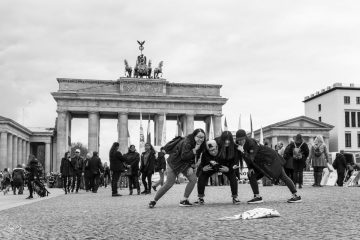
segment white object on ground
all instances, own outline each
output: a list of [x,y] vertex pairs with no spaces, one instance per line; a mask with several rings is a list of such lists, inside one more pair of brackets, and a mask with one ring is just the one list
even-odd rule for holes
[[232,220],[245,219],[243,220],[250,219],[265,218],[276,217],[280,217],[280,215],[278,211],[273,209],[261,208],[257,208],[250,210],[238,215],[234,215],[234,216],[220,218],[219,220]]

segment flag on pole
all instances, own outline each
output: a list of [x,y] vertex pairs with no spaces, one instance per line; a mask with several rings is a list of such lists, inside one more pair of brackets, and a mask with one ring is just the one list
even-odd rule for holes
[[224,131],[228,131],[228,127],[226,118],[225,116],[224,125]]
[[167,142],[166,141],[166,114],[164,113],[163,129],[162,130],[161,145],[161,146],[165,146]]
[[250,122],[251,134],[251,138],[254,138],[254,135],[252,121],[252,117],[250,113]]
[[260,136],[259,143],[263,145],[264,144],[263,139],[264,139],[262,127],[260,129]]
[[140,153],[144,152],[145,142],[144,137],[144,133],[142,123],[142,114],[140,111],[140,138],[139,151]]
[[241,113],[239,116],[238,129],[241,129]]
[[215,138],[214,133],[214,125],[213,127],[212,117],[210,117],[210,123],[209,136],[209,140],[211,140]]
[[150,143],[151,145],[151,140],[150,125],[150,114],[149,116],[147,130],[147,139],[146,143]]

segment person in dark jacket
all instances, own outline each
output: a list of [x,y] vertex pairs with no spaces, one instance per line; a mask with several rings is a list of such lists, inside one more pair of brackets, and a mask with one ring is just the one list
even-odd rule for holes
[[164,182],[164,175],[166,168],[165,151],[161,148],[156,159],[155,170],[155,172],[159,172],[160,180],[155,183],[153,187],[152,187],[154,191],[158,191],[156,189],[159,185],[163,186]]
[[75,188],[75,182],[76,184],[76,192],[77,194],[80,187],[81,179],[83,171],[83,164],[84,160],[83,159],[80,155],[81,153],[80,149],[76,149],[75,152],[75,156],[71,159],[71,163],[74,169],[73,177],[72,181],[71,192],[73,192]]
[[63,185],[65,193],[65,194],[70,193],[71,177],[72,179],[73,173],[73,167],[71,161],[70,153],[71,152],[67,151],[61,161],[60,170],[61,176],[63,179]]
[[3,178],[1,182],[1,185],[3,192],[4,195],[8,193],[11,186],[11,176],[7,168],[5,168],[3,172],[3,176],[2,176]]
[[284,158],[286,162],[284,166],[284,169],[287,176],[295,183],[294,176],[294,160],[292,154],[292,150],[290,149],[294,149],[291,147],[294,145],[294,141],[290,141],[290,143],[286,146],[283,157]]
[[197,189],[198,187],[198,200],[196,204],[205,204],[204,197],[205,187],[208,181],[209,177],[215,173],[220,172],[227,176],[230,182],[230,186],[232,195],[232,200],[233,204],[238,204],[241,202],[238,198],[238,184],[235,171],[238,169],[238,155],[235,146],[232,134],[228,131],[224,131],[221,136],[221,137],[214,140],[209,140],[206,144],[207,150],[203,153],[199,167],[199,175]]
[[90,189],[93,193],[97,193],[98,187],[99,187],[100,175],[104,170],[102,165],[101,160],[98,156],[98,152],[94,151],[93,154],[93,155],[89,162],[90,178]]
[[238,145],[238,149],[241,153],[248,167],[248,176],[250,183],[252,189],[254,194],[254,198],[247,203],[251,204],[254,203],[259,203],[263,202],[262,198],[259,194],[258,181],[260,179],[265,175],[267,175],[275,180],[281,179],[289,189],[292,194],[292,198],[288,199],[288,202],[291,203],[301,202],[301,197],[297,195],[297,191],[292,181],[286,174],[283,167],[285,161],[276,151],[272,149],[258,144],[255,139],[247,137],[244,130],[241,129],[236,132],[236,141]]
[[29,155],[29,161],[27,167],[24,169],[28,172],[27,176],[28,178],[28,182],[29,196],[25,199],[32,199],[33,197],[33,189],[32,182],[36,179],[40,179],[43,173],[43,169],[41,164],[40,163],[35,157],[34,155]]
[[129,152],[124,155],[126,167],[127,167],[130,173],[131,174],[127,175],[129,180],[129,195],[133,195],[133,189],[136,188],[137,190],[137,194],[140,195],[139,173],[140,154],[136,151],[135,145],[130,145],[128,151]]
[[193,131],[193,133],[189,134],[174,147],[174,150],[169,153],[170,154],[167,160],[168,165],[166,170],[167,174],[167,179],[165,183],[157,192],[154,198],[155,199],[148,204],[149,208],[153,208],[157,202],[175,183],[176,177],[179,173],[183,173],[189,181],[185,189],[184,196],[179,205],[182,207],[187,207],[192,206],[188,199],[192,191],[195,186],[197,180],[195,171],[193,167],[198,159],[205,148],[205,133],[203,129],[198,128]]
[[13,187],[13,192],[15,196],[16,194],[16,189],[18,189],[18,193],[19,195],[23,194],[24,185],[25,179],[25,172],[21,165],[22,164],[18,164],[16,168],[15,167],[12,173]]
[[153,147],[150,143],[146,143],[145,146],[145,150],[146,151],[141,154],[141,158],[140,171],[142,175],[142,182],[144,186],[144,191],[140,193],[142,194],[151,194],[152,176],[154,174],[155,166],[155,151]]
[[104,185],[106,189],[108,184],[111,180],[110,171],[110,169],[107,162],[105,162],[104,165]]
[[293,179],[295,186],[299,183],[299,188],[302,188],[303,182],[303,173],[304,169],[306,166],[306,161],[309,155],[309,148],[308,146],[303,139],[301,134],[297,134],[294,142],[289,144],[287,150],[285,150],[284,156],[287,158],[292,159],[293,163],[294,172],[293,173]]
[[89,165],[90,160],[92,156],[90,153],[87,153],[86,157],[84,161],[83,167],[84,177],[84,186],[87,193],[90,189],[90,185],[91,173]]
[[343,186],[343,184],[345,176],[345,172],[347,167],[347,163],[344,154],[343,156],[344,150],[341,150],[339,154],[338,152],[336,155],[336,157],[332,165],[333,165],[334,169],[336,169],[338,177],[337,181],[337,185],[339,186]]
[[112,196],[114,197],[121,196],[118,192],[118,183],[120,176],[121,172],[124,172],[125,168],[124,165],[125,159],[119,150],[119,144],[118,142],[114,142],[111,148],[109,153],[110,165],[110,169],[112,173]]

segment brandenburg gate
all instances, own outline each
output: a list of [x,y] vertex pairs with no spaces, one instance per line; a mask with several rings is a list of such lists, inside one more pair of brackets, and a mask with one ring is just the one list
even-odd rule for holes
[[131,70],[126,77],[121,77],[117,80],[98,80],[80,79],[58,78],[59,87],[58,91],[51,93],[57,103],[56,149],[57,157],[53,169],[59,170],[61,159],[70,148],[71,124],[71,118],[88,118],[88,148],[90,152],[99,150],[100,118],[118,119],[118,138],[121,153],[126,153],[128,141],[127,139],[128,119],[140,119],[140,113],[154,121],[154,144],[160,146],[165,115],[167,120],[180,120],[183,133],[188,134],[194,130],[194,121],[205,121],[207,134],[210,130],[210,119],[212,118],[215,136],[221,135],[221,126],[222,106],[226,103],[227,99],[220,96],[221,85],[205,84],[172,83],[154,74],[153,79],[149,73],[147,78],[141,78],[141,65],[137,63],[134,74],[137,77],[131,77]]

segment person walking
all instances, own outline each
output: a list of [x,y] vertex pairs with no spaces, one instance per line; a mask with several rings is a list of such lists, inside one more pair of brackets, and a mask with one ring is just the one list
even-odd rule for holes
[[65,193],[65,194],[70,193],[71,177],[72,179],[73,173],[73,167],[71,161],[70,152],[68,151],[66,152],[65,153],[64,158],[62,158],[60,166],[60,170],[61,176],[63,180],[63,185]]
[[298,184],[299,188],[302,188],[303,182],[303,173],[304,169],[306,166],[306,161],[309,155],[309,148],[307,144],[303,139],[301,134],[297,134],[293,145],[290,150],[292,153],[293,160],[294,174],[294,185]]
[[110,169],[112,173],[112,182],[111,180],[112,186],[112,196],[115,197],[121,196],[118,192],[118,182],[121,174],[125,169],[124,165],[125,159],[119,150],[119,144],[118,142],[114,142],[111,148],[109,153],[110,165]]
[[[310,161],[314,170],[314,184],[311,186],[318,187],[322,187],[321,185],[322,173],[324,168],[328,167],[328,163],[330,164],[328,155],[328,151],[327,147],[324,142],[323,138],[320,134],[314,139],[314,144],[311,148],[310,155]],[[329,171],[331,171],[330,168]]]
[[167,178],[165,183],[157,192],[153,200],[148,204],[149,208],[154,208],[157,202],[175,183],[176,177],[179,173],[183,173],[189,181],[186,186],[183,198],[180,202],[180,207],[187,207],[192,206],[188,199],[192,191],[195,186],[197,180],[196,173],[193,167],[200,155],[205,149],[205,133],[203,129],[197,128],[193,132],[180,141],[179,141],[171,152],[166,152],[170,154],[167,160],[168,165],[166,170],[167,174]]
[[2,175],[3,177],[2,181],[1,182],[3,193],[5,196],[8,193],[11,186],[11,175],[8,170],[8,168],[5,168]]
[[291,198],[286,201],[292,203],[297,203],[302,201],[301,197],[297,193],[294,183],[292,181],[286,174],[283,167],[285,161],[276,151],[271,148],[263,146],[258,144],[255,139],[247,137],[246,133],[242,128],[236,132],[236,142],[238,145],[238,151],[240,152],[248,167],[248,176],[252,190],[254,194],[254,198],[248,201],[249,204],[262,203],[263,200],[259,193],[258,180],[267,175],[269,177],[275,180],[281,179],[289,189],[292,194]]
[[130,145],[128,152],[124,155],[125,161],[126,166],[128,170],[129,189],[129,195],[133,195],[133,188],[137,189],[137,194],[140,195],[139,173],[140,154],[136,151],[135,145]]
[[18,194],[21,195],[23,194],[25,178],[25,173],[24,169],[23,169],[21,164],[18,164],[16,168],[15,167],[12,173],[13,187],[13,192],[15,196],[16,194],[16,189],[18,189]]
[[107,186],[111,179],[110,174],[110,169],[107,162],[105,162],[104,165],[104,187],[107,188]]
[[337,182],[337,186],[343,186],[345,176],[345,172],[347,168],[347,165],[345,157],[343,154],[344,152],[344,150],[340,150],[340,152],[336,154],[336,157],[332,165],[337,172],[338,177]]
[[74,192],[75,186],[76,183],[76,192],[77,194],[80,187],[83,171],[83,164],[84,160],[83,159],[80,155],[81,154],[81,150],[80,149],[76,149],[75,152],[75,156],[71,159],[71,163],[73,167],[73,176],[72,181],[71,192]]
[[29,155],[29,161],[27,167],[24,169],[29,173],[27,174],[28,178],[28,182],[29,196],[25,199],[32,199],[33,197],[33,187],[32,185],[34,180],[36,179],[40,179],[43,173],[43,169],[40,163],[35,157],[34,155]]
[[154,174],[155,166],[155,151],[153,147],[150,143],[146,143],[145,146],[145,150],[146,151],[141,154],[141,160],[140,171],[142,175],[142,182],[144,186],[144,191],[140,193],[142,194],[151,194],[152,176]]
[[154,191],[158,191],[157,190],[156,188],[160,185],[163,186],[164,182],[164,176],[166,168],[165,151],[161,148],[156,160],[155,168],[155,172],[158,172],[160,177],[159,181],[156,182],[153,187],[152,187]]
[[90,189],[93,193],[97,193],[98,187],[99,187],[100,175],[104,170],[102,165],[101,160],[98,156],[98,152],[94,151],[93,154],[93,155],[89,162],[90,178]]
[[91,170],[90,169],[89,163],[92,156],[90,153],[87,153],[84,162],[83,166],[84,178],[84,186],[87,193],[90,189]]

